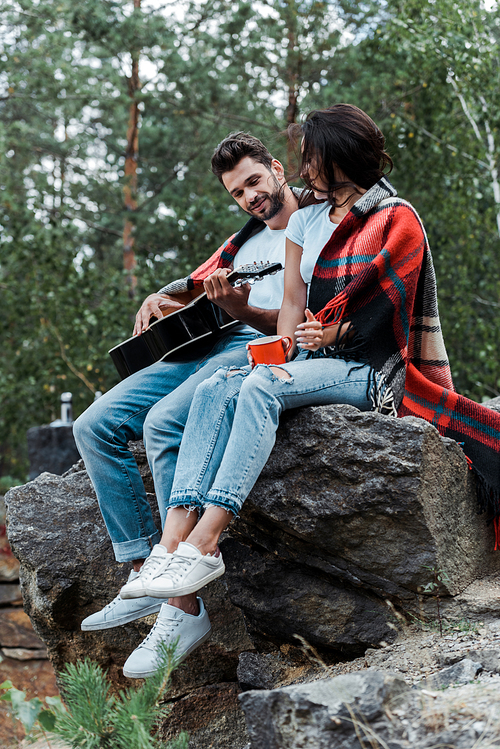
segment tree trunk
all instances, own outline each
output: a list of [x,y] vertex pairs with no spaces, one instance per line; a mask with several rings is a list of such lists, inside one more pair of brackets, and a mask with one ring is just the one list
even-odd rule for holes
[[[132,71],[128,83],[128,92],[131,99],[127,132],[126,158],[125,163],[124,204],[127,212],[131,212],[137,210],[137,167],[139,143],[139,108],[136,93],[140,90],[139,69],[140,50],[131,51],[132,59]],[[137,280],[134,273],[136,266],[136,259],[134,249],[133,223],[128,216],[125,220],[123,232],[123,262],[127,275],[127,284],[130,297],[134,297]],[[135,9],[139,9],[141,5],[141,0],[133,0]]]
[[[287,74],[288,82],[288,105],[286,111],[287,127],[292,124],[296,124],[298,111],[297,101],[298,97],[298,71],[295,67],[295,55],[296,39],[294,31],[291,28],[288,33],[288,56],[289,62]],[[288,139],[287,156],[287,173],[290,175],[295,169],[295,157],[293,145]]]

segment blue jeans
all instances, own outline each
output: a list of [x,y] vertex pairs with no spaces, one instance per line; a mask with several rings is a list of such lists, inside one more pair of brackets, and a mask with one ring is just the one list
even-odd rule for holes
[[253,487],[273,448],[280,415],[284,409],[308,405],[320,405],[336,403],[349,404],[365,411],[373,409],[369,394],[370,366],[329,358],[306,359],[303,353],[295,361],[279,367],[291,376],[276,376],[267,365],[257,365],[251,372],[248,366],[241,369],[220,369],[209,379],[200,384],[193,399],[179,453],[169,507],[182,506],[199,509],[212,505],[221,506],[237,515],[245,499]]
[[247,364],[245,343],[259,335],[241,331],[227,336],[218,341],[207,356],[186,362],[158,362],[128,377],[98,399],[75,421],[74,430],[76,443],[96,492],[99,504],[118,562],[147,558],[153,545],[159,541],[160,535],[154,523],[144,486],[136,462],[128,447],[128,441],[143,437],[156,491],[162,524],[165,519],[179,448],[192,399],[198,385],[222,366],[242,366]]

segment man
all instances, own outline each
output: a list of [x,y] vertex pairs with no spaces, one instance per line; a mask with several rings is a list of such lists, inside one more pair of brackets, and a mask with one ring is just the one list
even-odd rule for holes
[[[283,273],[267,277],[253,286],[231,287],[226,277],[231,267],[266,260],[284,262],[285,230],[289,218],[298,207],[298,201],[286,182],[283,167],[256,138],[241,132],[229,135],[216,149],[212,158],[212,170],[239,205],[251,218],[239,233],[229,240],[203,265],[187,278],[172,283],[146,298],[136,316],[134,334],[139,335],[148,327],[151,316],[160,317],[165,309],[181,307],[205,290],[210,299],[242,324],[218,340],[208,354],[181,362],[158,362],[130,376],[96,401],[75,421],[74,432],[77,445],[95,489],[117,561],[133,563],[127,586],[129,593],[142,586],[140,570],[146,557],[148,574],[169,561],[167,549],[159,544],[160,535],[154,524],[143,483],[134,459],[128,448],[128,441],[143,438],[153,477],[163,527],[180,442],[194,392],[199,383],[208,378],[221,366],[241,366],[247,363],[246,343],[262,333],[274,334],[283,292]],[[179,638],[177,655],[184,658],[210,635],[211,626],[201,598],[172,598],[167,603],[152,597],[123,598],[119,594],[111,603],[82,621],[82,630],[97,630],[111,628],[160,611],[155,627],[124,665],[124,674],[133,678],[141,678],[153,672],[159,642]],[[170,431],[163,430],[166,412],[169,416]]]

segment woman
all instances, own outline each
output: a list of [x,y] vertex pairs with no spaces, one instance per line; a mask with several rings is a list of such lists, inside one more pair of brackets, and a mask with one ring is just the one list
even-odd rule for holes
[[[453,388],[437,314],[434,274],[424,229],[413,207],[401,199],[383,174],[392,168],[381,131],[365,113],[351,105],[341,104],[311,114],[300,127],[302,156],[301,177],[319,202],[293,213],[288,226],[284,300],[278,320],[278,334],[292,337],[296,346],[294,359],[280,366],[261,365],[219,371],[197,388],[182,442],[161,545],[146,561],[137,579],[122,588],[121,597],[152,596],[169,599],[169,603],[196,618],[203,615],[195,592],[224,572],[224,564],[217,545],[220,534],[239,511],[272,451],[281,411],[297,406],[341,403],[396,416],[404,401],[406,370],[411,365],[441,388]],[[154,671],[154,642],[175,634],[175,613],[169,625],[160,623],[161,615],[150,636],[150,668]],[[146,675],[136,664],[144,662],[146,641],[130,657],[124,670],[127,675]],[[209,636],[205,632],[188,652]]]

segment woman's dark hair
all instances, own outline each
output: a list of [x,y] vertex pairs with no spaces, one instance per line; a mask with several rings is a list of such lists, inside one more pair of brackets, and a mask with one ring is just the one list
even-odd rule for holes
[[[288,128],[289,137],[295,141],[302,135],[302,149],[300,173],[309,190],[315,189],[314,182],[316,176],[328,184],[328,200],[334,206],[338,205],[334,192],[340,188],[351,187],[357,192],[356,185],[367,190],[371,187],[384,175],[386,168],[389,174],[393,167],[392,159],[385,150],[385,139],[381,131],[369,116],[356,106],[345,104],[338,104],[323,110],[317,110],[310,113],[301,125],[293,125]],[[346,177],[348,181],[339,182],[335,176],[335,169],[340,170]],[[310,172],[310,164],[316,165],[320,173],[316,174]]]
[[249,134],[241,131],[231,133],[216,147],[211,160],[211,165],[212,171],[223,185],[222,178],[223,174],[234,169],[243,158],[249,157],[271,170],[273,157],[261,141]]

